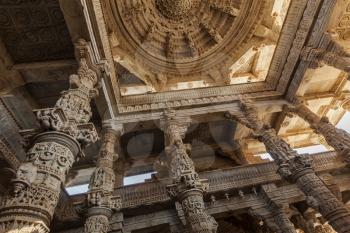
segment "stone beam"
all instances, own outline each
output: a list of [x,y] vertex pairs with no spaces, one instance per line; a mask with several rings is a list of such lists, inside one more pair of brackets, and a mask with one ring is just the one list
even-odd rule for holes
[[9,54],[8,54],[4,44],[0,37],[0,58],[1,56],[0,63],[0,95],[6,94],[8,93],[17,87],[23,85],[24,83],[22,78],[19,72],[17,71],[12,70],[8,69],[13,65],[13,62]]
[[[209,185],[208,196],[219,192],[223,192],[233,190],[238,190],[249,187],[251,188],[266,183],[281,181],[281,177],[276,172],[277,167],[272,162],[267,163],[238,167],[230,169],[210,171],[201,173],[199,175],[201,179],[208,179]],[[150,205],[162,203],[166,203],[170,201],[166,188],[166,184],[172,182],[168,179],[164,179],[157,182],[153,182],[123,187],[115,190],[115,194],[122,196],[123,209],[135,208],[144,205]],[[334,152],[329,152],[325,153],[321,153],[312,155],[308,155],[312,158],[317,173],[323,173],[338,170],[341,168],[345,167],[345,163],[339,160],[339,156]]]
[[[332,10],[335,6],[337,2],[336,0],[326,0],[328,1],[323,1],[322,5],[319,11],[317,16],[314,17],[318,19],[315,21],[314,26],[312,33],[308,36],[308,41],[306,41],[305,45],[311,47],[318,47],[322,46],[323,40],[322,35],[326,30],[332,14]],[[298,70],[294,74],[292,81],[287,89],[286,98],[289,101],[293,101],[296,93],[299,87],[310,64],[310,62],[304,61],[300,61],[296,68],[293,70]]]
[[58,68],[74,66],[77,67],[78,65],[77,61],[73,59],[70,59],[66,60],[62,60],[50,61],[40,62],[26,63],[14,64],[13,66],[9,67],[11,71],[12,70],[18,70],[18,71],[30,69],[43,69]]
[[[205,107],[200,107],[188,109],[184,109],[176,110],[177,114],[184,117],[192,117],[196,118],[196,119],[202,115],[212,114],[219,113],[224,113],[228,111],[233,114],[240,114],[241,110],[240,110],[238,101],[233,103],[212,105]],[[129,114],[118,115],[113,119],[105,121],[111,123],[109,124],[132,123],[154,120],[159,120],[163,114],[162,110],[149,113]],[[287,101],[283,100],[267,100],[265,101],[257,101],[257,107],[260,114],[266,114],[278,112],[282,111],[284,104],[287,104]]]

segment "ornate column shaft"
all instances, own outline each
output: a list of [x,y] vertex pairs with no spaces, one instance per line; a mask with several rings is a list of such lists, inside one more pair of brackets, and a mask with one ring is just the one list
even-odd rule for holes
[[294,226],[291,222],[286,212],[286,207],[288,204],[282,198],[281,194],[277,188],[274,184],[270,184],[261,186],[262,192],[258,194],[261,196],[264,204],[263,206],[251,208],[249,212],[253,216],[255,216],[263,220],[266,225],[272,230],[277,233],[296,233]]
[[350,213],[342,202],[338,200],[334,194],[329,190],[325,184],[315,173],[312,167],[312,162],[306,157],[300,155],[290,147],[291,146],[278,136],[274,130],[266,126],[264,126],[258,117],[257,111],[253,103],[248,100],[241,100],[241,106],[244,116],[232,117],[253,130],[256,138],[265,144],[266,150],[273,158],[278,167],[278,173],[286,180],[292,183],[296,183],[301,190],[306,196],[309,205],[320,212],[324,218],[328,220],[330,224],[337,232],[341,233],[350,232]]
[[166,151],[168,158],[170,170],[170,176],[173,180],[173,184],[167,187],[170,196],[180,203],[184,212],[187,228],[193,233],[216,233],[217,229],[217,224],[214,218],[206,213],[203,197],[203,193],[208,189],[208,185],[205,180],[201,180],[195,170],[194,165],[187,152],[189,148],[185,146],[182,140],[185,135],[186,130],[189,123],[188,119],[184,119],[177,116],[175,112],[171,111],[165,113],[164,117],[162,120],[162,127],[168,139],[168,144]]
[[307,107],[303,104],[299,104],[295,106],[288,106],[287,109],[292,112],[295,113],[303,119],[310,124],[310,127],[323,136],[327,143],[343,156],[346,162],[350,163],[350,134],[344,130],[337,128],[332,124],[329,121],[326,117],[321,118]]
[[26,161],[18,168],[16,177],[13,181],[13,190],[1,201],[0,208],[0,232],[23,232],[27,233],[31,232],[42,233],[49,232],[49,226],[53,216],[56,205],[57,205],[62,184],[64,184],[67,174],[78,156],[80,155],[81,147],[97,140],[97,134],[93,124],[89,122],[92,114],[90,106],[90,101],[97,93],[95,86],[97,82],[97,73],[90,68],[90,62],[87,44],[81,40],[76,46],[80,56],[80,60],[78,74],[70,75],[70,88],[62,93],[54,108],[35,111],[36,115],[42,126],[42,131],[30,133],[35,136],[30,137],[31,145],[27,153]]
[[115,146],[119,139],[122,130],[122,126],[118,129],[114,129],[110,127],[106,127],[103,133],[103,137],[96,168],[92,175],[89,186],[89,191],[87,195],[88,207],[87,217],[85,225],[85,233],[107,233],[109,226],[109,218],[111,217],[114,210],[120,210],[121,206],[121,202],[120,197],[113,197],[113,193],[115,182],[115,176],[113,167],[114,161],[118,159],[118,156],[115,152]]

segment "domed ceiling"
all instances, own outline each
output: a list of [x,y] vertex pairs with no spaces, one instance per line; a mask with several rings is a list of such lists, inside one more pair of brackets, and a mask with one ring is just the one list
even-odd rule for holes
[[136,78],[142,80],[144,87],[140,89],[139,80],[133,90],[129,80],[125,86],[121,81],[122,94],[139,94],[143,92],[156,92],[236,84],[264,81],[283,22],[289,1],[287,0],[151,0],[109,0],[106,6],[107,18],[111,32],[110,41],[115,62],[124,67]]

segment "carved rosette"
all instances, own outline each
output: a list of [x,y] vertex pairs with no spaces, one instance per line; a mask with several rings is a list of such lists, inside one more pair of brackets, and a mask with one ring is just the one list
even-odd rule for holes
[[188,154],[189,149],[182,141],[190,121],[189,119],[178,117],[174,111],[166,111],[161,122],[161,125],[168,138],[169,145],[166,149],[166,153],[168,157],[170,171],[170,175],[173,181],[173,184],[168,186],[167,189],[170,196],[177,201],[180,202],[186,219],[186,225],[192,233],[216,233],[218,227],[215,219],[206,213],[203,197],[203,193],[208,190],[209,186],[206,180],[201,180],[195,169],[194,165]]
[[193,7],[198,7],[200,0],[157,0],[156,3],[157,7],[159,10],[165,17],[176,20],[180,20],[184,18],[189,15]]
[[257,110],[253,111],[254,106],[250,105],[249,111],[245,111],[245,108],[241,107],[243,114],[235,117],[233,117],[253,130],[257,139],[264,143],[267,151],[273,158],[278,167],[278,173],[285,179],[293,183],[296,183],[307,197],[309,205],[318,210],[324,218],[328,220],[332,227],[338,232],[350,232],[350,213],[342,202],[339,201],[333,193],[329,190],[325,184],[315,173],[312,168],[312,162],[305,157],[297,154],[297,152],[292,149],[289,144],[279,137],[274,130],[266,126],[262,127],[263,123],[255,123],[250,121],[260,122],[260,121],[257,117]]
[[92,67],[88,45],[82,40],[76,45],[80,58],[80,64],[77,75],[70,75],[70,86],[69,90],[62,92],[62,96],[57,102],[54,108],[50,109],[37,110],[35,112],[44,132],[39,133],[31,131],[30,140],[31,144],[30,148],[27,152],[26,159],[17,170],[16,178],[12,180],[13,186],[13,190],[1,201],[0,210],[0,225],[2,228],[2,232],[13,232],[18,227],[22,229],[34,229],[33,226],[41,225],[35,230],[22,231],[25,232],[47,232],[54,213],[55,208],[57,205],[62,184],[65,182],[66,176],[78,156],[81,155],[81,147],[96,141],[98,137],[94,125],[89,122],[92,115],[90,105],[90,101],[97,93],[95,86],[97,83],[97,73],[89,67]]

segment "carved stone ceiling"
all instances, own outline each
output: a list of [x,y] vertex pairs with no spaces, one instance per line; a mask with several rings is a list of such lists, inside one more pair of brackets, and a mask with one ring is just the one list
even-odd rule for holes
[[265,81],[283,23],[290,1],[286,0],[150,0],[143,1],[137,0],[108,0],[105,7],[106,17],[112,32],[109,37],[115,63],[121,65],[143,82],[128,83],[124,85],[119,79],[122,95],[131,95],[147,93],[240,84]]
[[61,59],[74,58],[73,47],[58,0],[0,0],[0,35],[7,50],[15,63],[22,63],[42,61]]

